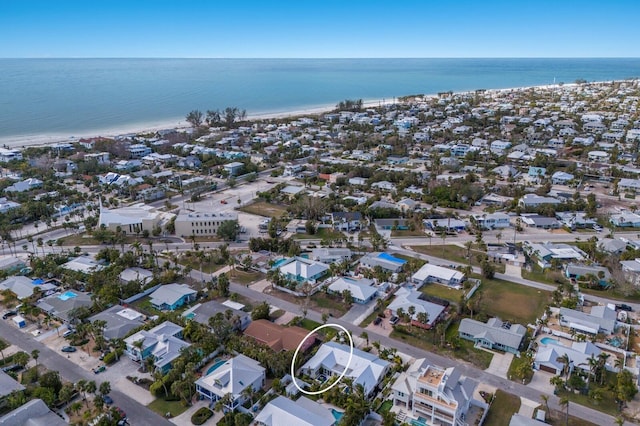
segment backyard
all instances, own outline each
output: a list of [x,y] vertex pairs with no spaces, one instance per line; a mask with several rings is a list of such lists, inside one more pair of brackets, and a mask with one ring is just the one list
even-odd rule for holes
[[452,287],[447,286],[433,283],[428,284],[424,285],[419,289],[424,295],[436,297],[441,299],[446,300],[454,304],[459,305],[461,297],[465,294],[465,290],[458,290]]
[[512,415],[519,411],[521,403],[520,397],[500,390],[497,390],[493,401],[491,405],[486,418],[484,424],[495,426],[509,426]]

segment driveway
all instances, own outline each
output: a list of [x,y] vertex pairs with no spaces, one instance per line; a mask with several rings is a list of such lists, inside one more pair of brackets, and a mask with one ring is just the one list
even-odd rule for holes
[[375,303],[371,302],[365,305],[359,304],[353,304],[349,311],[341,317],[342,320],[357,325],[361,323],[375,308]]
[[508,378],[507,373],[513,359],[514,355],[510,353],[499,353],[492,351],[488,351],[493,353],[493,357],[491,361],[490,365],[485,371],[492,374],[502,378]]
[[554,386],[550,384],[550,379],[555,375],[548,372],[538,370],[534,370],[534,374],[532,380],[527,386],[537,390],[548,395],[552,395],[554,391]]

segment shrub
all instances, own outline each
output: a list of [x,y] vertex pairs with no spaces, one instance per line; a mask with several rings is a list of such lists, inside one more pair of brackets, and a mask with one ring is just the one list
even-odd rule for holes
[[201,425],[205,422],[211,417],[213,416],[213,412],[209,409],[206,407],[202,407],[194,413],[191,418],[191,420],[192,424],[197,425]]
[[103,361],[105,364],[109,365],[115,362],[116,358],[116,356],[115,352],[109,352],[104,356]]

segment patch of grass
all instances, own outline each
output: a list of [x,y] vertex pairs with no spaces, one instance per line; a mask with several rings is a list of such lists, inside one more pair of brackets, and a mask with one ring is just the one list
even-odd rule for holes
[[[410,248],[417,252],[458,263],[465,266],[469,264],[469,260],[466,256],[467,250],[468,249],[454,245],[422,245],[418,246],[410,246]],[[471,265],[477,267],[481,266],[480,262],[478,262],[477,255],[480,254],[484,256],[487,253],[471,248]],[[493,263],[496,269],[496,273],[505,273],[505,265],[502,263]]]
[[548,269],[544,269],[544,270],[537,265],[531,265],[531,272],[524,268],[522,270],[522,278],[530,280],[548,284],[557,286],[558,284],[563,283],[567,281],[560,271],[555,271]]
[[424,231],[420,230],[392,230],[391,233],[391,237],[424,237],[425,235]]
[[8,347],[9,345],[6,341],[0,338],[0,350],[2,350]]
[[419,291],[426,295],[431,296],[437,297],[448,301],[454,304],[459,305],[461,296],[465,293],[465,290],[457,290],[451,287],[434,283],[424,284]]
[[[522,383],[522,379],[519,378],[517,372],[519,367],[524,364],[531,364],[531,359],[523,354],[522,353],[520,357],[514,356],[508,370],[507,377],[514,381],[519,382],[517,383]],[[524,378],[524,384],[529,384],[533,376],[533,368],[530,374],[526,375],[528,376]]]
[[478,291],[474,295],[474,299],[481,291],[482,295],[482,307],[481,311],[491,317],[497,316],[504,320],[508,320],[514,323],[519,323],[525,325],[529,323],[533,323],[542,313],[545,307],[551,301],[551,293],[547,291],[525,286],[507,281],[495,279],[486,279],[476,275],[472,277],[481,279],[482,283]]
[[513,415],[519,411],[521,403],[521,399],[517,396],[498,389],[496,392],[495,397],[491,405],[485,420],[485,424],[495,426],[508,426]]
[[179,415],[186,411],[188,407],[184,406],[181,401],[167,401],[161,398],[157,398],[157,399],[150,403],[147,407],[160,415],[164,417],[166,413],[171,413],[171,416],[174,417]]
[[[433,330],[425,330],[417,327],[407,326],[394,326],[394,330],[390,334],[391,337],[405,342],[428,351],[437,353],[441,355],[461,359],[469,362],[481,369],[485,369],[489,367],[493,355],[492,353],[474,348],[474,343],[468,340],[458,339],[459,345],[457,349],[453,349],[449,345],[441,346],[439,339],[435,337]],[[446,334],[447,340],[451,340],[453,337],[458,335],[458,323],[449,327]]]
[[303,233],[298,233],[293,235],[293,239],[317,239],[330,241],[333,240],[346,240],[347,238],[344,234],[331,228],[319,228],[314,235]]
[[[571,402],[591,408],[613,416],[616,416],[620,414],[617,408],[618,406],[616,402],[614,393],[607,389],[607,387],[602,387],[602,400],[597,402],[589,396],[580,393],[576,394],[572,392],[565,392]],[[569,407],[569,413],[571,416],[571,404]],[[564,419],[564,413],[561,418]],[[565,394],[560,394],[561,396]]]
[[[551,415],[547,414],[546,417],[546,422],[551,425],[556,426],[566,426],[566,420],[565,413],[558,410],[551,410]],[[572,416],[570,411],[568,426],[600,426],[600,425],[588,421],[584,419]]]
[[387,412],[391,409],[393,405],[392,401],[388,400],[387,400],[383,402],[377,411],[378,413],[382,414]]
[[[298,320],[299,319],[293,319],[289,325],[296,325],[305,329],[311,331],[320,326],[321,324],[315,321],[306,318]],[[317,333],[322,335],[326,341],[333,339],[337,333],[337,329],[329,327],[321,330]]]
[[250,204],[244,206],[238,209],[239,210],[248,213],[261,216],[270,217],[281,217],[287,211],[285,206],[269,203],[262,201],[257,201]]
[[242,271],[237,269],[229,273],[231,281],[239,283],[244,285],[251,284],[264,278],[265,276],[263,273],[251,271]]

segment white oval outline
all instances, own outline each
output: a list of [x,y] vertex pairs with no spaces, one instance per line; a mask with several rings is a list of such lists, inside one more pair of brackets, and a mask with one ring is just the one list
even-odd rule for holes
[[[307,395],[318,395],[328,391],[339,383],[345,375],[352,361],[354,345],[351,335],[347,329],[339,324],[331,323],[323,324],[310,331],[299,344],[294,354],[291,365],[291,372],[292,382],[299,391]],[[346,333],[349,339],[350,347],[349,357],[347,363],[347,364],[341,374],[335,382],[325,389],[317,391],[307,391],[301,388],[296,381],[295,372],[295,362],[300,349],[301,349],[303,343],[314,333],[326,327],[338,328]]]

